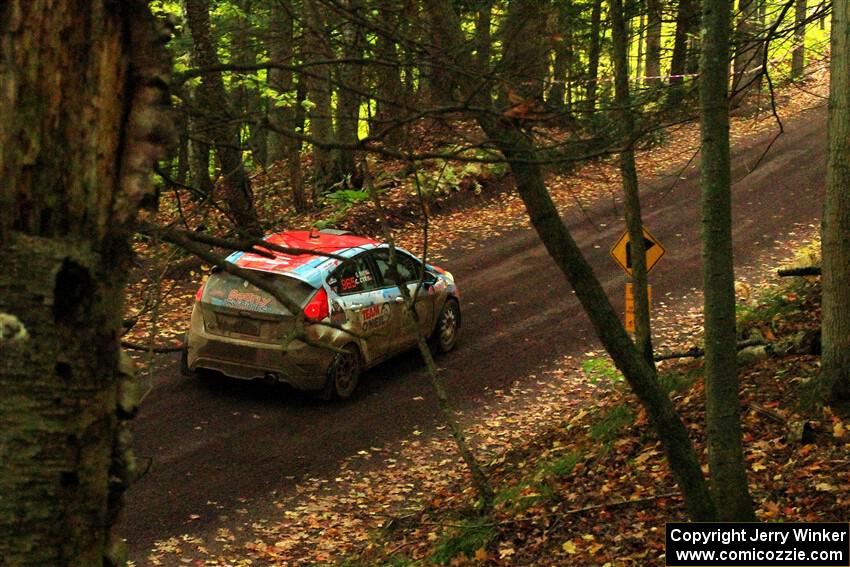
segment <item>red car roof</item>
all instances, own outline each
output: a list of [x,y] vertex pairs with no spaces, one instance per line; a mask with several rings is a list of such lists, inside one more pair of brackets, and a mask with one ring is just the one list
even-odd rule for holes
[[285,231],[271,235],[264,240],[282,246],[315,250],[323,252],[330,252],[347,248],[378,244],[375,240],[352,234],[335,234],[318,231],[311,231],[302,230],[298,231]]
[[[317,231],[302,231],[285,231],[268,236],[264,240],[283,247],[294,248],[329,253],[338,253],[344,250],[357,247],[371,247],[379,244],[375,240],[351,234],[336,234]],[[309,280],[311,271],[326,260],[325,256],[310,254],[286,254],[272,251],[274,258],[268,258],[257,254],[236,252],[227,259],[244,268],[281,273],[293,273]]]

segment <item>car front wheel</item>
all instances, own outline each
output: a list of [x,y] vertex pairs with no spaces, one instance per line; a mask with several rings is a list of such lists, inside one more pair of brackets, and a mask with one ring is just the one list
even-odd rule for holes
[[355,346],[351,345],[346,345],[341,352],[337,352],[328,368],[328,389],[333,396],[341,399],[345,399],[351,397],[355,391],[359,382],[360,368],[360,357]]
[[432,348],[435,352],[446,353],[452,350],[455,346],[458,339],[460,328],[461,318],[459,305],[455,299],[448,299],[444,305],[437,320],[436,325],[431,338]]

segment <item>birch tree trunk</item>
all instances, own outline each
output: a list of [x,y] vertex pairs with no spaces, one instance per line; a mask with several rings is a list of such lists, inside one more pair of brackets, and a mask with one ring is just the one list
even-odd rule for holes
[[133,413],[131,365],[123,363],[119,344],[125,279],[131,258],[130,240],[139,203],[154,192],[148,176],[171,136],[171,120],[165,116],[170,67],[165,51],[162,30],[158,29],[145,1],[77,0],[6,0],[0,13],[3,49],[0,53],[0,227],[0,248],[5,266],[0,273],[0,564],[39,567],[58,565],[83,567],[123,564],[120,539],[111,533],[133,466],[125,420]]

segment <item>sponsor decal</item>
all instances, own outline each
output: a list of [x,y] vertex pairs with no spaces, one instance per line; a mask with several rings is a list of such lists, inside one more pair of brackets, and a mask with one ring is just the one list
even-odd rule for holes
[[336,301],[333,301],[331,311],[331,324],[341,325],[347,322],[348,320],[347,314],[341,304]]
[[386,326],[390,320],[390,308],[388,304],[384,303],[370,306],[363,309],[360,312],[362,320],[363,331],[372,331]]
[[271,298],[265,297],[255,293],[247,292],[242,292],[236,289],[231,289],[226,299],[227,302],[243,306],[258,308],[268,308],[271,302]]

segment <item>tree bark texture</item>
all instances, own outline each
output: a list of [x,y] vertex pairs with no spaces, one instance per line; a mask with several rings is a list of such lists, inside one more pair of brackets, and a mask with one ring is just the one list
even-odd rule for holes
[[[503,94],[509,90],[518,98],[543,102],[544,84],[549,68],[549,46],[547,40],[546,27],[550,5],[550,1],[532,0],[514,0],[509,3],[507,13],[499,31],[502,48],[501,60],[497,68],[500,76],[507,88],[502,90]],[[510,103],[503,95],[500,99],[500,105],[505,106]]]
[[594,112],[596,105],[597,87],[602,38],[601,36],[604,32],[601,25],[601,20],[602,0],[594,0],[592,5],[591,18],[590,42],[588,54],[588,77],[586,91],[586,107],[588,112]]
[[570,108],[570,101],[568,95],[571,80],[574,46],[573,47],[572,20],[571,16],[573,8],[572,2],[558,2],[554,7],[553,21],[554,25],[547,35],[552,38],[554,54],[552,86],[547,96],[547,105],[555,109]]
[[805,37],[807,9],[807,0],[796,0],[795,7],[794,48],[792,52],[791,77],[794,80],[803,78],[805,69]]
[[[356,144],[359,139],[359,115],[360,111],[363,69],[363,65],[341,63],[338,68],[339,86],[337,93],[336,118],[336,139],[342,144]],[[363,29],[343,13],[341,22],[342,38],[342,51],[344,59],[354,59],[363,57],[364,44]],[[335,171],[335,181],[349,181],[356,176],[355,151],[349,148],[339,148],[334,151]],[[343,0],[340,5],[347,11],[356,13],[362,8],[358,0]]]
[[[669,398],[656,379],[655,375],[629,338],[593,271],[561,218],[546,188],[538,156],[531,139],[510,120],[496,117],[492,112],[477,114],[477,121],[489,138],[504,156],[509,165],[532,224],[551,257],[573,287],[600,340],[644,406],[663,445],[672,471],[683,493],[689,517],[696,521],[711,521],[717,516],[696,455],[686,429]],[[461,49],[463,39],[458,17],[448,0],[435,0],[427,5],[434,21],[438,21],[446,32],[450,44],[456,46],[457,64],[472,66],[472,56]],[[476,102],[484,104],[480,93]]]
[[667,98],[667,105],[672,108],[679,104],[684,96],[685,75],[688,71],[688,47],[690,43],[690,37],[698,30],[699,16],[698,10],[695,4],[695,0],[679,0],[677,10],[673,50],[671,57],[670,78],[669,82],[670,88]]
[[476,59],[479,69],[488,69],[490,64],[491,48],[491,31],[493,4],[493,0],[485,0],[477,11],[477,15],[475,31],[475,41]]
[[404,139],[405,129],[398,127],[397,121],[401,117],[406,95],[401,79],[402,64],[394,35],[400,29],[400,14],[395,11],[401,9],[394,3],[386,2],[379,5],[381,23],[390,33],[377,33],[375,41],[376,58],[382,63],[375,68],[377,97],[375,114],[370,124],[370,135],[375,136],[382,135],[383,141],[391,147],[399,147]]
[[759,17],[762,0],[738,0],[738,6],[739,16],[735,30],[734,77],[733,75],[731,107],[735,108],[744,103],[751,95],[759,93],[761,88],[761,81],[764,71],[761,67],[763,60],[764,45],[760,37],[761,26]]
[[[238,231],[252,235],[260,235],[262,231],[254,208],[252,189],[244,167],[239,123],[234,121],[221,73],[209,71],[203,74],[195,96],[198,115],[198,126],[214,147],[218,162],[227,210]],[[209,8],[209,0],[184,0],[185,17],[192,39],[192,58],[195,65],[202,69],[220,65],[211,31]]]
[[645,76],[648,77],[644,83],[650,86],[657,87],[661,86],[661,43],[663,4],[663,0],[647,0],[648,20],[646,35],[646,53]]
[[[294,73],[284,69],[269,69],[268,74],[269,84],[276,94],[286,98],[287,105],[273,101],[269,113],[269,121],[276,128],[294,132],[299,125],[297,118],[299,113],[303,113],[303,78],[296,87]],[[301,145],[300,140],[269,131],[268,158],[270,162],[285,160],[290,185],[293,207],[296,212],[304,212],[309,208],[305,193],[300,159]],[[272,4],[270,34],[267,43],[271,60],[290,64],[295,62],[294,29],[295,22],[291,0],[280,0]],[[299,89],[302,95],[298,96]]]
[[729,59],[731,0],[703,0],[703,46],[700,83],[701,129],[702,251],[704,276],[705,379],[708,447],[711,484],[720,519],[724,521],[754,521],[755,517],[748,489],[742,450],[736,352],[736,318],[732,242],[731,185],[729,137],[728,68]]
[[609,15],[611,23],[613,50],[612,56],[615,76],[615,102],[625,148],[620,154],[620,166],[624,195],[624,208],[632,254],[632,278],[634,282],[635,330],[635,343],[654,373],[654,359],[652,347],[647,279],[646,251],[641,214],[638,180],[633,149],[631,148],[635,127],[634,117],[631,108],[631,98],[629,90],[628,47],[628,35],[623,12],[622,0],[609,0]]
[[0,247],[5,263],[0,275],[0,317],[6,332],[0,333],[0,564],[39,567],[58,565],[87,567],[122,563],[119,538],[111,530],[133,467],[125,419],[133,412],[131,369],[122,359],[119,344],[125,279],[131,256],[129,241],[140,202],[154,194],[149,175],[172,137],[170,117],[165,116],[170,67],[164,48],[164,32],[156,26],[145,0],[111,1],[7,0],[0,11],[0,119],[0,170],[4,179],[0,192]]
[[[247,128],[246,141],[254,163],[264,168],[267,163],[268,151],[266,130],[259,125],[266,112],[265,104],[256,85],[247,78],[236,77],[240,79],[232,90],[232,99],[238,116],[245,121]],[[253,0],[239,0],[239,12],[236,18],[234,30],[230,33],[231,53],[231,60],[234,64],[249,66],[257,63],[256,35],[253,31],[250,15],[254,6]]]
[[826,195],[822,225],[822,283],[823,287],[822,310],[822,366],[819,384],[823,400],[829,402],[850,397],[850,147],[850,28],[850,3],[846,0],[836,0],[833,4],[831,32],[830,92],[828,118],[829,148],[827,170]]
[[[310,103],[308,114],[310,133],[314,138],[330,142],[333,138],[333,130],[331,100],[332,93],[330,64],[312,64],[303,77],[307,90],[307,96]],[[321,60],[330,60],[335,57],[331,48],[326,31],[326,20],[323,8],[317,0],[304,0],[303,5],[304,48],[303,57],[306,64]],[[322,195],[334,184],[333,161],[331,151],[324,147],[314,146],[312,151],[313,161],[313,184],[312,193],[314,205],[318,204]]]

